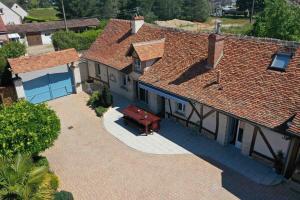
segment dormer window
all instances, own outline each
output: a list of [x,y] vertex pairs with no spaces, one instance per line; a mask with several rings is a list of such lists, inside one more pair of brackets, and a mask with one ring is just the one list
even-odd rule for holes
[[141,61],[139,59],[135,59],[134,62],[134,67],[135,71],[141,72],[142,70]]
[[283,71],[287,70],[285,69],[287,68],[292,56],[291,54],[290,54],[279,53],[275,55],[271,65],[270,68],[276,70]]

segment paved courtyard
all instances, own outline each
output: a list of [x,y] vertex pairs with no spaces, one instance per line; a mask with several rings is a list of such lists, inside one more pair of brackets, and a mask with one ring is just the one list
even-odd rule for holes
[[193,154],[185,154],[163,155],[144,153],[127,146],[105,130],[103,124],[103,119],[97,118],[92,110],[86,106],[87,95],[83,94],[73,95],[52,101],[48,103],[57,113],[61,119],[62,127],[62,132],[54,146],[45,152],[45,154],[49,160],[51,168],[60,178],[60,190],[71,192],[76,200],[105,199],[128,199],[132,200],[139,199],[169,199],[173,200],[178,199],[270,199],[286,200],[291,199],[299,199],[300,196],[289,189],[286,184],[274,186],[266,186],[260,185],[239,174],[222,164],[215,162],[204,156],[197,156]]

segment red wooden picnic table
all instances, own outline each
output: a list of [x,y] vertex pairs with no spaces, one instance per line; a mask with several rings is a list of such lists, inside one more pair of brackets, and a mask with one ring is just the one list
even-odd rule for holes
[[160,123],[160,118],[144,110],[133,105],[129,105],[129,106],[122,110],[122,112],[124,116],[124,118],[129,118],[142,125],[145,127],[145,133],[148,135],[151,129],[152,130],[156,131],[160,129],[159,121]]

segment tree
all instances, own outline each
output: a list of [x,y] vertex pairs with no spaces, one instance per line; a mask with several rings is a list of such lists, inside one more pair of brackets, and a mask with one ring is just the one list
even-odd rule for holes
[[253,28],[253,35],[261,37],[269,37],[286,40],[293,40],[300,41],[300,9],[299,7],[289,3],[284,0],[266,0],[266,6],[263,12],[256,21]]
[[54,111],[48,108],[45,104],[41,104],[35,105],[28,102],[24,100],[15,103],[11,106],[0,109],[0,144],[1,146],[0,151],[0,155],[8,156],[12,156],[18,153],[26,153],[37,154],[43,151],[52,146],[60,131],[60,122],[57,116]]
[[154,11],[157,16],[161,19],[163,20],[167,20],[175,18],[179,18],[181,15],[183,5],[183,1],[181,0],[156,0],[154,7]]
[[[66,16],[66,18],[72,19],[70,18],[75,18],[90,17],[96,14],[96,9],[97,11],[96,4],[96,0],[90,0],[86,1],[80,0],[64,0],[64,4]],[[55,3],[57,11],[59,12],[58,17],[63,18],[63,14],[61,0],[55,0]]]
[[119,0],[102,0],[104,1],[100,1],[98,5],[100,6],[101,13],[103,18],[108,19],[112,18],[116,18],[118,16],[119,12],[120,5],[119,4]]
[[207,20],[209,16],[210,12],[210,6],[208,2],[208,0],[194,0],[191,2],[191,6],[189,10],[191,11],[192,20],[200,21],[202,22]]
[[10,42],[3,45],[3,46],[0,50],[0,85],[6,85],[10,83],[11,79],[11,73],[8,68],[9,68],[9,66],[6,60],[8,58],[14,58],[19,57],[26,54],[26,47],[24,44],[17,42]]
[[24,155],[18,154],[17,156],[11,159],[10,158],[0,157],[0,199],[7,200],[17,199],[28,200],[52,200],[54,197],[54,193],[56,189],[57,182],[53,184],[54,180],[52,175],[49,172],[49,168],[46,166],[35,166],[29,155]]
[[[251,11],[252,7],[253,0],[241,0],[237,0],[236,3],[237,6],[240,11],[244,11],[247,10]],[[254,0],[255,1],[254,8],[254,13],[260,12],[264,10],[265,4],[265,0]]]

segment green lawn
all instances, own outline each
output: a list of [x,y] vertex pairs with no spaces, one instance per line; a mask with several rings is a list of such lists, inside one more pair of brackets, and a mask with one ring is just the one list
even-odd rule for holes
[[29,10],[29,16],[43,20],[47,21],[58,20],[60,19],[56,16],[57,12],[54,8],[37,8]]

